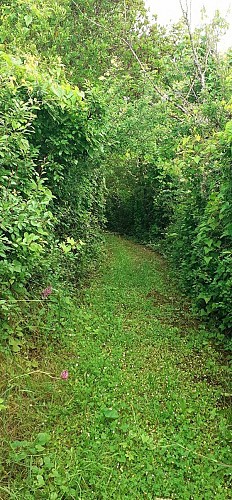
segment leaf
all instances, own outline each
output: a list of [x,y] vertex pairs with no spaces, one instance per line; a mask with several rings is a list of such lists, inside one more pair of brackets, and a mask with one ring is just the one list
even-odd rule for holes
[[11,346],[12,350],[12,351],[16,353],[20,351],[20,347],[22,343],[20,340],[16,340],[12,338],[12,339],[9,340],[9,345]]
[[214,240],[213,239],[205,238],[204,239],[204,243],[208,245],[210,248],[214,242]]
[[196,164],[200,164],[199,163],[201,159],[201,157],[197,155],[196,157],[195,155],[194,161]]
[[211,299],[211,296],[205,296],[201,298],[204,298],[205,303],[208,304]]
[[39,452],[45,451],[44,450],[44,446],[40,445],[42,444],[37,444],[36,446],[35,444],[35,449]]
[[58,86],[54,86],[54,84],[51,88],[54,93],[57,97],[62,98],[64,96],[64,92],[62,88]]
[[117,411],[113,409],[105,409],[103,412],[106,419],[110,420],[114,420],[118,418],[119,416],[119,415]]
[[43,446],[49,442],[51,437],[49,433],[39,433],[36,440],[41,446]]
[[37,480],[39,488],[40,487],[44,486],[45,483],[42,475],[37,475]]
[[207,305],[208,303],[211,299],[212,298],[211,296],[207,296],[203,293],[199,294],[201,295],[198,295],[197,299],[200,300],[198,299],[202,299],[204,300]]
[[27,457],[27,453],[24,451],[22,451],[22,452],[16,455],[15,456],[14,458],[16,462],[19,462],[23,460]]
[[[34,368],[38,368],[38,361],[34,360],[32,360],[30,364],[31,367]],[[34,349],[37,347],[33,344],[30,344],[30,349]]]
[[27,27],[31,24],[33,19],[31,15],[29,14],[30,15],[25,15],[24,18],[25,22]]
[[226,229],[222,235],[223,236],[232,236],[232,224],[229,224],[226,228]]
[[204,256],[204,260],[208,266],[209,263],[212,259],[212,257],[210,256]]
[[7,408],[4,404],[4,399],[0,398],[0,411],[5,410]]

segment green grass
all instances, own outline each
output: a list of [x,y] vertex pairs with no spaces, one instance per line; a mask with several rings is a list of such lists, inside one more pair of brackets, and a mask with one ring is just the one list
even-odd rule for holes
[[[100,273],[96,275],[90,287],[79,291],[76,298],[64,299],[57,314],[58,303],[51,297],[47,306],[35,311],[30,318],[31,343],[24,345],[16,355],[2,354],[1,365],[2,396],[6,409],[2,409],[2,455],[0,499],[43,499],[124,500],[165,498],[166,499],[232,499],[228,480],[232,470],[229,443],[230,416],[228,406],[230,395],[227,353],[219,350],[213,339],[214,335],[192,317],[183,298],[178,295],[173,284],[168,277],[166,265],[160,257],[140,246],[113,236],[107,236],[108,255]],[[60,379],[60,372],[68,368],[69,376],[67,381]]]

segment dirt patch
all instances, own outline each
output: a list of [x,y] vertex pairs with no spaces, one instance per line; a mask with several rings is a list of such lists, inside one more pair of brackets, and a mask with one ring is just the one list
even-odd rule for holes
[[[160,311],[161,314],[156,317],[160,322],[160,323],[168,328],[179,328],[179,333],[184,334],[189,333],[190,330],[198,330],[201,324],[198,319],[191,316],[187,306],[182,306],[174,308],[170,311],[166,309],[162,308]],[[168,300],[167,302],[159,305],[168,305]]]
[[216,387],[220,387],[221,385],[220,380],[217,379],[211,375],[205,374],[205,373],[203,374],[195,374],[193,377],[193,381],[197,383],[202,382],[206,382],[208,385]]
[[231,408],[232,406],[232,394],[228,393],[223,393],[219,399],[218,399],[217,403],[217,407],[222,409]]
[[167,297],[158,291],[156,290],[151,290],[146,296],[146,298],[153,299],[154,303],[154,305],[162,305],[170,303]]

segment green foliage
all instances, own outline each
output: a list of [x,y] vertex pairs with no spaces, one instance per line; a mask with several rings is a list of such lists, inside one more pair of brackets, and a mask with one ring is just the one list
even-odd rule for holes
[[37,106],[29,96],[24,101],[20,95],[20,87],[15,80],[19,63],[15,62],[16,72],[11,72],[12,60],[3,53],[1,59],[2,78],[0,86],[1,99],[0,110],[1,117],[0,134],[1,149],[0,160],[0,189],[1,193],[0,202],[0,269],[2,298],[10,297],[15,293],[24,292],[24,286],[41,263],[40,259],[45,255],[49,244],[49,240],[54,218],[48,207],[52,199],[52,194],[43,180],[36,173],[37,150],[30,143],[30,136],[32,132],[31,124],[35,117]]
[[1,192],[0,219],[1,217],[0,250],[1,260],[0,271],[3,296],[8,296],[10,286],[11,292],[20,292],[20,288],[30,279],[32,275],[41,264],[41,259],[46,252],[46,249],[49,243],[49,231],[51,228],[53,218],[51,212],[46,209],[51,200],[52,196],[50,190],[44,187],[43,183],[39,180],[38,184],[34,182],[24,194],[18,194],[13,183],[13,190],[2,187]]
[[124,68],[130,67],[138,78],[140,72],[132,54],[128,48],[127,44],[129,40],[138,45],[138,34],[146,31],[148,21],[145,8],[142,0],[127,0],[126,4],[123,0],[115,2],[88,0],[75,1],[71,0],[40,0],[36,3],[32,0],[4,0],[1,4],[0,10],[2,21],[1,40],[4,50],[19,54],[26,58],[30,53],[47,68],[53,68],[53,71],[59,73],[64,64],[69,81],[84,85],[86,80],[95,85],[98,80],[112,65],[113,60],[120,65],[122,60]]
[[[117,101],[111,107],[115,127],[109,131],[109,143],[104,160],[107,168],[107,216],[109,229],[132,236],[138,240],[159,248],[169,255],[176,266],[178,279],[187,292],[192,296],[200,314],[207,319],[211,319],[223,330],[231,330],[230,292],[231,286],[231,239],[230,232],[231,210],[230,206],[231,188],[230,166],[231,156],[231,145],[229,137],[231,110],[230,96],[231,78],[230,57],[219,57],[216,51],[217,35],[226,26],[217,15],[211,24],[206,24],[190,36],[187,25],[182,21],[172,28],[170,35],[158,31],[156,25],[148,34],[141,53],[135,53],[135,57],[143,71],[143,80],[138,83],[139,91],[135,96],[133,89],[126,86],[126,91],[121,89],[120,82],[114,84]],[[157,58],[160,62],[157,72]],[[133,78],[130,72],[128,81]]]
[[212,138],[203,140],[197,137],[192,141],[188,141],[188,145],[176,161],[184,163],[184,179],[177,195],[179,203],[174,216],[174,221],[170,227],[167,234],[172,256],[181,274],[182,281],[191,295],[195,298],[197,306],[202,316],[208,318],[213,318],[222,329],[231,330],[232,324],[230,301],[232,276],[231,261],[232,236],[231,231],[231,224],[232,216],[230,199],[232,187],[230,166],[231,158],[231,137],[229,133],[231,121],[226,126],[225,131],[214,134]]
[[[230,298],[232,281],[231,232],[231,97],[231,56],[219,57],[215,49],[218,33],[225,26],[218,17],[190,35],[183,19],[168,32],[156,24],[150,25],[142,0],[80,0],[2,0],[0,8],[0,222],[1,333],[0,397],[2,457],[0,492],[10,498],[40,499],[153,498],[224,498],[228,496],[229,442],[227,427],[227,404],[231,397],[228,381],[227,352],[220,356],[218,342],[228,342],[222,332],[207,331],[190,315],[188,305],[178,296],[162,259],[136,245],[109,237],[109,260],[102,276],[98,275],[89,289],[83,279],[94,269],[101,253],[101,229],[105,222],[105,193],[108,198],[106,209],[109,227],[164,249],[176,267],[176,273],[195,302],[202,317],[214,320],[223,331],[231,328]],[[61,376],[67,369],[69,374],[67,381]]]
[[86,99],[83,92],[67,83],[58,83],[54,77],[40,73],[34,62],[25,63],[2,52],[0,62],[2,73],[0,85],[1,101],[1,110],[0,139],[1,143],[0,164],[1,168],[0,181],[1,196],[0,207],[0,269],[2,292],[2,306],[4,311],[8,311],[8,302],[15,297],[24,297],[35,278],[40,286],[52,281],[60,268],[59,259],[63,266],[63,274],[67,268],[74,279],[86,273],[87,268],[92,267],[100,251],[99,225],[103,220],[103,201],[104,197],[103,178],[99,158],[102,107],[95,91],[86,90]]

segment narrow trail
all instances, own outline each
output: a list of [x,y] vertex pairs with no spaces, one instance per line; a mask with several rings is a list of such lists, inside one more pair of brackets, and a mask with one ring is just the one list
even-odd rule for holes
[[86,411],[84,455],[89,464],[86,482],[90,489],[80,498],[119,499],[162,498],[195,499],[230,498],[230,494],[224,482],[229,471],[229,448],[226,439],[226,423],[223,407],[223,394],[227,385],[226,367],[211,344],[203,327],[198,326],[167,276],[166,268],[162,259],[143,247],[114,236],[108,236],[109,257],[101,275],[85,294],[81,317],[82,340],[78,346],[82,354],[79,366],[88,388],[85,411]]
[[[62,464],[40,474],[44,479],[44,486],[39,486],[36,494],[29,495],[33,488],[33,469],[18,495],[9,498],[108,500],[165,499],[221,500],[232,498],[229,487],[229,474],[232,470],[228,434],[228,414],[226,394],[228,390],[228,366],[210,341],[209,333],[191,317],[187,307],[169,278],[164,261],[151,251],[115,236],[108,235],[107,240],[108,256],[100,272],[89,288],[84,291],[81,301],[70,314],[70,329],[67,328],[67,344],[52,356],[48,353],[40,368],[47,371],[66,368],[69,372],[69,378],[66,382],[38,379],[38,392],[34,417],[34,426],[39,433],[43,424],[43,430],[52,434],[52,439],[47,446],[53,463]],[[28,385],[28,392],[36,391],[35,386]],[[19,380],[25,390],[25,381]]]

